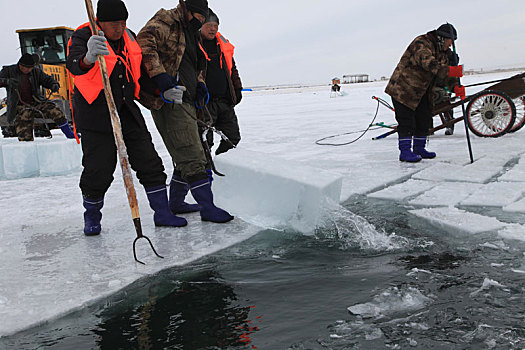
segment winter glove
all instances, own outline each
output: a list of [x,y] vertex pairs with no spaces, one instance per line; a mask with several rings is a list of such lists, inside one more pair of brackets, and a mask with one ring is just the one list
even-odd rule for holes
[[196,92],[196,104],[201,106],[207,104],[209,100],[209,95],[208,90],[206,86],[203,82],[199,82],[197,85]]
[[449,66],[449,77],[452,77],[459,78],[463,77],[463,65],[458,65],[460,66]]
[[109,51],[107,46],[107,42],[102,31],[100,30],[99,35],[95,35],[91,36],[87,43],[88,50],[86,54],[85,58],[88,63],[93,64],[97,61],[99,55],[109,55]]
[[466,95],[465,87],[463,86],[456,85],[454,88],[454,92],[456,95],[456,96],[461,98],[461,100],[465,99]]
[[60,87],[59,83],[53,83],[51,86],[51,91],[54,93],[58,92],[60,88]]
[[177,104],[182,104],[182,100],[184,91],[186,91],[186,87],[182,86],[176,86],[163,92],[161,95],[165,102]]
[[161,93],[166,91],[178,85],[177,83],[177,79],[167,73],[162,73],[153,77],[152,78],[152,79],[155,84],[159,89]]
[[242,89],[238,88],[236,89],[235,90],[235,94],[237,102],[238,105],[242,99]]

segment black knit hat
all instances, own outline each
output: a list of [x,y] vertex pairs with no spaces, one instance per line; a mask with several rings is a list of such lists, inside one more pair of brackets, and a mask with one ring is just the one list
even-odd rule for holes
[[201,14],[205,17],[207,18],[208,16],[208,4],[207,0],[187,0],[185,1],[186,7],[189,11]]
[[18,64],[22,65],[22,66],[30,68],[30,67],[34,67],[36,63],[34,58],[33,55],[32,55],[28,53],[24,53],[21,57],[18,62]]
[[128,12],[124,3],[122,0],[99,0],[97,6],[97,12],[96,16],[98,21],[103,22],[109,22],[127,20],[128,18]]
[[214,22],[218,24],[219,24],[219,19],[217,15],[213,12],[211,8],[209,10],[209,14],[207,18],[206,19],[205,23]]
[[455,40],[457,40],[457,32],[453,25],[448,23],[444,24],[443,24],[436,30],[436,34],[440,36],[445,38],[449,38]]

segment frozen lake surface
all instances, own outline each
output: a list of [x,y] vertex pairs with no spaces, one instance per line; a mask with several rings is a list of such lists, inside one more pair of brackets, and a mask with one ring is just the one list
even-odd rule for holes
[[[383,92],[386,81],[343,86],[345,97],[329,98],[329,86],[247,92],[237,109],[243,137],[238,149],[216,158],[217,167],[228,175],[223,180],[216,178],[217,202],[233,212],[238,218],[226,226],[200,222],[198,215],[189,215],[189,227],[180,229],[154,228],[144,192],[136,182],[144,230],[165,259],[154,258],[145,245],[139,251],[147,266],[138,266],[133,259],[131,248],[134,232],[120,175],[118,171],[103,208],[102,236],[91,239],[82,235],[82,208],[77,169],[66,175],[0,181],[1,239],[0,317],[10,321],[0,323],[0,342],[13,346],[24,341],[36,347],[42,334],[60,348],[67,348],[67,340],[90,331],[94,315],[109,311],[112,320],[118,312],[110,304],[130,300],[142,310],[148,299],[137,285],[162,284],[160,296],[172,295],[163,290],[182,281],[194,287],[202,279],[218,288],[198,291],[214,294],[232,289],[247,320],[264,314],[264,323],[250,333],[249,343],[263,349],[283,345],[292,349],[317,348],[324,344],[333,349],[352,347],[459,346],[474,344],[490,348],[524,346],[525,212],[524,186],[525,130],[493,139],[471,136],[475,162],[470,164],[463,123],[456,124],[455,134],[447,137],[442,130],[431,137],[428,149],[437,152],[437,159],[411,164],[398,162],[397,136],[375,141],[370,139],[387,130],[371,130],[356,143],[340,147],[315,145],[315,141],[326,136],[349,133],[329,140],[340,144],[357,138],[373,119],[377,103],[370,96],[387,97]],[[144,111],[157,148],[170,175],[171,162],[148,113]],[[464,77],[464,84],[509,77],[512,73]],[[381,106],[376,121],[395,125],[394,113]],[[212,277],[182,278],[187,271],[217,271]],[[103,347],[94,337],[86,337],[84,345]],[[78,325],[65,330],[59,325],[80,319]],[[275,163],[269,167],[251,165],[266,159]],[[272,190],[281,185],[286,196],[280,197]],[[257,308],[251,310],[242,300],[257,302]],[[253,202],[254,195],[261,204],[259,212]],[[204,301],[191,300],[190,304],[204,306]],[[293,300],[304,306],[293,311]],[[273,300],[262,292],[272,290]],[[231,172],[242,169],[243,177]]]

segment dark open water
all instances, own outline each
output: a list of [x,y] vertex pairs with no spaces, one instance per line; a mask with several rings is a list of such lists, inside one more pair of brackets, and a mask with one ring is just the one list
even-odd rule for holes
[[[470,236],[446,233],[407,213],[405,208],[388,201],[370,200],[361,197],[348,202],[347,209],[335,210],[324,228],[318,230],[316,237],[265,230],[249,240],[184,267],[171,269],[137,282],[108,299],[43,326],[0,339],[0,349],[283,349],[525,349],[525,274],[519,272],[525,269],[525,244],[521,242],[503,241],[494,234]],[[366,218],[378,231],[372,229],[351,212]]]

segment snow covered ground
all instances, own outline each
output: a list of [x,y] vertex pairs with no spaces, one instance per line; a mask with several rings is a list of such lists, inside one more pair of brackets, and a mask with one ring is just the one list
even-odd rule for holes
[[[409,212],[451,232],[468,235],[482,232],[497,235],[506,240],[525,240],[525,168],[525,134],[523,130],[494,139],[471,137],[475,162],[470,164],[463,124],[456,124],[456,134],[447,137],[442,130],[432,136],[428,149],[438,152],[437,159],[411,164],[398,162],[397,136],[375,141],[370,139],[387,130],[372,130],[355,143],[341,147],[315,145],[315,141],[326,136],[354,132],[329,140],[335,143],[344,143],[357,138],[373,119],[376,109],[372,95],[388,99],[383,92],[386,82],[373,82],[365,84],[343,85],[344,97],[330,98],[329,86],[247,92],[237,110],[243,139],[238,149],[217,157],[217,167],[227,174],[240,168],[238,155],[256,155],[259,162],[266,156],[277,165],[265,171],[272,174],[271,181],[261,172],[245,171],[246,177],[236,177],[238,186],[232,186],[227,179],[216,178],[214,185],[218,190],[217,201],[239,217],[230,224],[220,225],[200,222],[198,215],[188,215],[189,225],[184,229],[155,228],[144,192],[136,182],[144,233],[150,237],[164,259],[156,259],[143,241],[139,246],[139,257],[148,264],[142,267],[134,262],[131,248],[134,233],[120,172],[115,172],[115,180],[106,197],[101,236],[85,238],[82,233],[82,205],[78,185],[79,171],[75,170],[68,175],[40,177],[0,181],[0,241],[1,278],[0,283],[0,318],[10,321],[0,323],[0,336],[9,334],[77,309],[115,292],[136,280],[171,266],[181,265],[250,237],[269,226],[275,227],[276,217],[281,229],[294,210],[301,212],[306,197],[315,202],[323,201],[321,193],[327,196],[340,195],[340,202],[351,201],[354,195],[384,198],[404,204]],[[170,175],[172,170],[169,157],[153,125],[149,112],[144,111],[158,151]],[[287,210],[242,210],[255,202],[240,185],[260,196],[257,201],[265,200]],[[289,229],[312,231],[309,215],[295,215],[289,222]],[[510,77],[513,72],[465,77],[464,84]],[[395,124],[394,113],[381,106],[376,121]],[[283,188],[290,190],[287,203],[272,190],[280,181],[286,184]],[[315,205],[308,209],[313,213],[323,209]],[[304,191],[317,194],[302,197]],[[229,190],[237,196],[226,196]],[[293,201],[302,205],[288,206]],[[466,90],[470,95],[478,90]],[[342,188],[336,185],[342,178]]]

